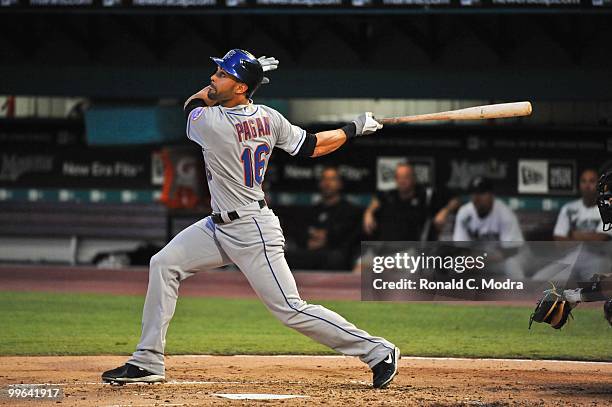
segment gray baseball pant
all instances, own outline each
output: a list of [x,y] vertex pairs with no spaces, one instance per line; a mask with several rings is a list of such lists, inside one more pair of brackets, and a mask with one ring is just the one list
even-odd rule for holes
[[284,257],[284,239],[279,220],[269,208],[259,209],[258,205],[249,205],[238,211],[240,218],[230,223],[215,225],[210,217],[201,220],[182,231],[151,259],[148,288],[143,313],[141,338],[136,350],[128,362],[159,375],[165,375],[164,351],[168,326],[175,310],[180,282],[198,271],[213,269],[233,262],[243,273],[258,296],[270,311],[285,325],[345,355],[356,356],[371,367],[384,359],[395,346],[383,338],[373,336],[355,326],[336,313],[318,305],[309,304],[300,298],[293,276]]

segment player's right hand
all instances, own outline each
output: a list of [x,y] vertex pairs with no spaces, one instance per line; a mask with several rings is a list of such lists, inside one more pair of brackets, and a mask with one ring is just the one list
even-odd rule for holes
[[353,122],[356,126],[356,136],[366,135],[371,134],[383,127],[381,123],[377,122],[373,116],[372,112],[365,112],[357,117]]

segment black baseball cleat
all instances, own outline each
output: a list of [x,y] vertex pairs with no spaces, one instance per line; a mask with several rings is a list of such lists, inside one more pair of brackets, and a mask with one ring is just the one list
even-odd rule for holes
[[117,368],[107,371],[102,374],[102,378],[103,382],[114,384],[137,383],[153,383],[165,381],[165,376],[155,374],[144,369],[128,363]]
[[372,368],[373,374],[373,387],[382,389],[387,387],[393,379],[398,373],[398,365],[400,357],[400,351],[396,346],[393,351],[382,361],[377,364]]

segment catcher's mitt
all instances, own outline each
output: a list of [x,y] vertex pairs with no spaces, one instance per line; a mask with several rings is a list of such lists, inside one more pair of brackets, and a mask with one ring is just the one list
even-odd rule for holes
[[550,324],[553,328],[558,329],[564,326],[567,321],[569,316],[571,316],[572,304],[564,297],[562,293],[558,293],[554,285],[553,285],[552,289],[545,290],[542,297],[538,302],[534,311],[530,316],[529,329],[531,328],[533,321],[540,323],[544,322]]
[[609,323],[612,327],[612,299],[608,299],[604,304],[604,314],[605,318]]

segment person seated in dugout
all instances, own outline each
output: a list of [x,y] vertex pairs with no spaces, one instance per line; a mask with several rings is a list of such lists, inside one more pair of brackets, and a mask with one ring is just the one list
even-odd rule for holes
[[471,181],[469,190],[471,194],[471,201],[461,206],[456,216],[453,234],[453,241],[491,241],[514,242],[523,242],[524,238],[517,218],[513,211],[505,204],[494,196],[493,184],[490,180],[483,177],[476,177]]
[[326,167],[322,172],[320,177],[319,186],[321,201],[313,207],[303,235],[298,239],[299,247],[286,251],[288,262],[293,268],[309,270],[350,270],[354,256],[358,253],[359,245],[361,210],[343,197],[342,193],[343,185],[341,175],[336,167]]
[[593,169],[586,169],[580,174],[579,187],[581,198],[570,202],[564,205],[560,210],[553,233],[553,240],[586,241],[604,241],[609,240],[612,235],[612,231],[603,232],[603,224],[597,204],[597,184],[599,175],[597,171]]
[[436,240],[448,219],[449,215],[459,207],[460,202],[457,198],[445,199],[438,193],[417,183],[413,166],[408,163],[399,163],[396,168],[395,173],[396,189],[378,193],[373,197],[363,216],[363,230],[368,240],[389,241],[413,241]]

